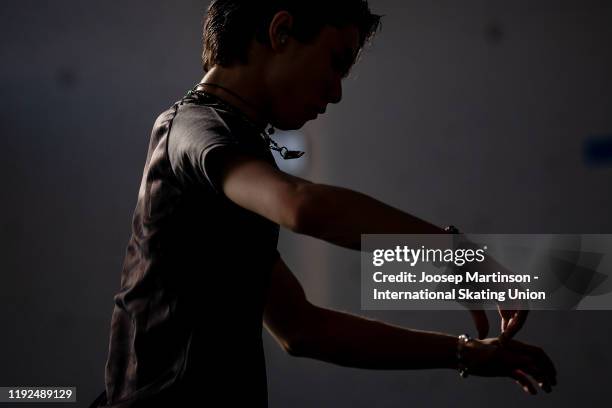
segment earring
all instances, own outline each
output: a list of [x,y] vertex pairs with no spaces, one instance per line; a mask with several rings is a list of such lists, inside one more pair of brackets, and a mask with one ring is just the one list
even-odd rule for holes
[[287,43],[288,38],[291,33],[289,27],[279,27],[278,32],[278,40],[281,45],[283,45]]

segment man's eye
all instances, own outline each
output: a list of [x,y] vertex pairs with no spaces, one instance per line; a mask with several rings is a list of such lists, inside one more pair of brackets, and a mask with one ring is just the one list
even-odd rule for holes
[[343,78],[347,77],[349,72],[349,68],[342,58],[339,57],[333,54],[332,59],[332,66],[335,71],[339,73],[340,73]]
[[340,58],[335,55],[333,55],[332,58],[332,65],[333,69],[339,72],[340,72],[342,68]]

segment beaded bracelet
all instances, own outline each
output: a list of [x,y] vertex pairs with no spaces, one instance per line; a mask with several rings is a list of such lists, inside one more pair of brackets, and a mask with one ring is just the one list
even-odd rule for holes
[[457,366],[459,371],[459,375],[463,378],[468,378],[468,369],[463,353],[465,347],[468,342],[472,339],[466,334],[462,334],[458,336],[457,353]]

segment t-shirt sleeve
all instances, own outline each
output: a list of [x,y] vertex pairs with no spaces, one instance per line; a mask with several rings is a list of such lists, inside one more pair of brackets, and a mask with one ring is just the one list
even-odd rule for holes
[[168,154],[172,169],[181,183],[190,184],[201,184],[207,186],[216,194],[222,194],[219,177],[219,171],[223,164],[222,158],[228,155],[218,154],[227,150],[248,151],[247,147],[233,134],[227,125],[211,107],[193,107],[188,111],[177,115],[170,132],[168,142]]

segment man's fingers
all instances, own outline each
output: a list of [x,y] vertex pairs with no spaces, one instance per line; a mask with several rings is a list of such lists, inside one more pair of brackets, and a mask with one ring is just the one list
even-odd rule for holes
[[501,320],[501,328],[500,332],[502,333],[506,330],[508,323],[509,319],[507,319],[504,317],[502,317]]
[[484,310],[470,310],[470,312],[474,321],[476,328],[478,332],[478,339],[484,339],[488,335],[489,329],[489,324],[487,316]]
[[533,360],[544,372],[551,385],[556,385],[556,381],[557,373],[554,364],[550,358],[542,349],[538,347],[530,346],[529,349]]
[[552,386],[557,384],[556,378],[557,374],[554,364],[547,354],[541,348],[516,341],[511,341],[501,347],[506,347],[514,353],[516,353],[513,359],[512,358],[514,367],[519,367],[523,374],[529,374],[539,383],[545,391],[550,392]]
[[553,386],[557,384],[557,373],[555,365],[551,359],[542,348],[528,344],[526,344],[516,340],[513,340],[501,345],[503,348],[508,350],[515,355],[511,360],[515,367],[519,367],[523,368],[528,367],[535,367],[542,372],[545,377],[549,382]]
[[500,341],[506,341],[512,338],[523,326],[527,318],[529,310],[518,310],[509,320],[504,328],[502,322],[502,332],[500,336]]
[[529,310],[518,310],[509,323],[507,329],[513,337],[519,330],[521,330],[525,322],[526,322]]
[[515,379],[516,382],[522,387],[524,391],[532,395],[538,394],[536,388],[526,374],[522,371],[518,369],[514,369],[510,375],[511,378]]
[[532,364],[523,368],[521,371],[524,373],[529,374],[538,384],[545,392],[550,393],[552,390],[552,378],[549,373],[542,368]]

